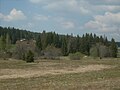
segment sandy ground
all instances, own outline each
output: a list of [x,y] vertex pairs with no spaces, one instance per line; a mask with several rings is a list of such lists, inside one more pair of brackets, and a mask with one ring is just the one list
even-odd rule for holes
[[70,68],[70,67],[62,69],[54,69],[54,68],[47,70],[46,68],[45,70],[43,69],[44,70],[38,69],[33,69],[35,70],[31,69],[0,69],[0,79],[4,79],[17,78],[25,78],[36,77],[48,75],[55,75],[62,74],[77,73],[81,73],[85,72],[96,71],[100,70],[113,68],[113,66],[107,65],[83,65],[85,66],[80,66],[76,68]]

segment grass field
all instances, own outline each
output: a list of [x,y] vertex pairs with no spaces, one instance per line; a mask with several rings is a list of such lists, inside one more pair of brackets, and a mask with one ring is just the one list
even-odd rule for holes
[[112,59],[114,58],[110,58],[99,60],[101,59],[97,59],[85,58],[87,59],[79,60],[37,60],[33,63],[27,63],[23,61],[17,60],[0,60],[0,90],[120,90],[120,58]]

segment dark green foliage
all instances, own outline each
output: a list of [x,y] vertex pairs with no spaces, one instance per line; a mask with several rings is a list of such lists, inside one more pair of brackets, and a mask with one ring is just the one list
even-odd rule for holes
[[7,51],[11,48],[11,40],[9,34],[4,35],[2,36],[1,34],[0,41],[0,50]]
[[34,62],[34,55],[32,51],[30,50],[29,50],[26,55],[25,59],[27,63]]
[[116,58],[117,56],[117,52],[118,48],[116,44],[114,39],[112,37],[110,47],[111,52],[111,56]]
[[41,52],[42,48],[41,36],[39,35],[36,41],[36,45],[37,47]]
[[0,26],[0,36],[6,36],[8,34],[10,37],[12,45],[13,44],[15,44],[17,40],[20,40],[25,38],[26,39],[31,39],[35,38],[36,39],[37,38],[39,33],[36,33],[24,30],[17,29],[13,27],[7,27],[9,28],[4,27],[4,28]]
[[62,52],[62,53],[65,57],[66,56],[68,52],[67,51],[67,43],[65,38],[64,36],[62,43],[62,48],[61,46]]
[[[75,36],[72,35],[74,34],[68,35],[60,35],[54,32],[46,32],[45,30],[41,33],[36,33],[24,30],[17,29],[9,27],[8,28],[4,27],[0,27],[0,49],[4,50],[8,50],[10,48],[10,44],[15,44],[17,40],[25,39],[28,40],[36,40],[36,45],[37,49],[36,51],[37,53],[42,53],[40,52],[45,51],[48,46],[54,46],[56,48],[61,49],[62,53],[62,55],[66,56],[70,54],[68,53],[73,53],[80,52],[84,54],[89,56],[93,50],[95,52],[93,53],[94,55],[96,51],[94,47],[91,46],[96,46],[98,44],[102,46],[103,46],[100,52],[104,52],[103,48],[104,49],[110,52],[109,56],[113,57],[117,57],[117,46],[114,40],[110,41],[107,40],[107,37],[100,36],[100,37],[95,34],[93,35],[92,33],[90,34],[87,33],[85,34],[81,37],[79,35]],[[98,54],[94,56],[100,56],[99,51]],[[21,52],[23,51],[21,48]],[[23,54],[22,52],[21,54]],[[39,55],[41,54],[37,54]],[[106,53],[107,55],[107,52]]]
[[11,46],[11,42],[9,41],[11,41],[8,34],[7,35],[3,35],[3,37],[1,34],[0,41],[0,58],[5,58],[3,59],[9,58],[13,55],[12,54],[10,51]]
[[75,38],[71,36],[69,39],[68,44],[68,53],[75,53],[77,50],[77,43],[76,38]]
[[100,36],[99,42],[102,43],[104,43],[104,40],[102,36]]
[[119,48],[120,46],[120,42],[116,42],[116,43],[118,46]]
[[88,34],[85,35],[84,34],[81,40],[80,52],[85,53],[83,54],[89,55],[89,53],[90,49],[94,42],[91,42],[89,38],[90,38],[90,35]]
[[5,51],[6,47],[6,41],[5,36],[1,36],[0,39],[0,50]]

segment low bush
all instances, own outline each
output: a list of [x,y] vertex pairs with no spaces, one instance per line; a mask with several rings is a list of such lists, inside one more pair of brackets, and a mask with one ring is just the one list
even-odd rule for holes
[[29,50],[26,56],[25,55],[25,59],[27,63],[34,62],[34,56],[33,52]]
[[72,60],[79,60],[84,57],[84,54],[80,53],[81,52],[77,52],[75,53],[71,53],[69,54],[69,58]]
[[12,57],[12,53],[11,52],[1,51],[0,52],[0,58],[5,59],[3,60],[7,60],[7,59]]
[[43,52],[43,55],[44,59],[50,59],[54,60],[59,59],[60,56],[62,55],[61,50],[62,49],[57,48],[52,45],[48,46],[47,47]]

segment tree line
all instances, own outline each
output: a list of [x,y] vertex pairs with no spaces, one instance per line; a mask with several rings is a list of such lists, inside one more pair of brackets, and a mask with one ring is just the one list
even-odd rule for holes
[[19,40],[24,39],[22,38],[29,39],[35,38],[39,35],[36,35],[40,33],[31,32],[26,30],[19,29],[12,27],[4,27],[0,26],[0,36],[2,36],[6,37],[7,33],[9,36],[12,44],[15,44],[17,40]]
[[[84,36],[78,36],[80,35],[74,36],[72,35],[74,34],[68,35],[61,35],[57,33],[53,32],[49,32],[43,31],[42,33],[32,32],[25,30],[15,29],[17,28],[11,27],[1,27],[0,25],[0,51],[10,52],[14,51],[12,47],[14,47],[16,45],[16,41],[23,39],[30,40],[32,39],[36,41],[35,43],[36,47],[35,46],[36,50],[35,53],[38,53],[38,55],[48,55],[48,52],[50,52],[49,54],[53,53],[53,55],[56,55],[58,51],[61,56],[67,56],[71,53],[75,53],[79,52],[85,55],[89,56],[104,57],[117,57],[117,45],[114,39],[112,38],[109,42],[106,36],[97,36],[96,34],[88,33],[82,35]],[[49,56],[51,56],[50,54]],[[55,51],[52,51],[53,50]],[[103,54],[105,55],[102,55]]]

